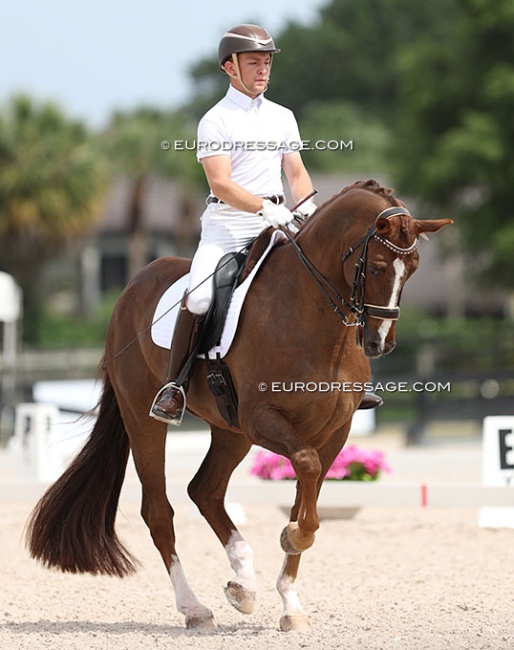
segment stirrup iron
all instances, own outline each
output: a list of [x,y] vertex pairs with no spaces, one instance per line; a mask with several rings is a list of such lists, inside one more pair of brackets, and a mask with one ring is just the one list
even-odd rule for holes
[[[157,420],[167,424],[171,424],[175,426],[180,426],[186,409],[186,393],[183,387],[178,385],[173,381],[171,381],[162,386],[155,396],[149,412],[149,416]],[[162,393],[169,388],[173,388],[177,390],[182,394],[183,400],[183,406],[178,415],[174,418],[170,417],[166,418],[154,412],[153,410]]]

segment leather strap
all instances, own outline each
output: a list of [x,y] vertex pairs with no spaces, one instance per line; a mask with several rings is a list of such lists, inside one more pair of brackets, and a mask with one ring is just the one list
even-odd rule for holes
[[[261,197],[264,199],[269,200],[273,203],[277,205],[283,204],[285,201],[284,195],[276,194],[271,195],[265,195]],[[221,203],[221,204],[225,203],[218,198],[211,195],[207,197],[206,202],[208,204],[218,204]]]

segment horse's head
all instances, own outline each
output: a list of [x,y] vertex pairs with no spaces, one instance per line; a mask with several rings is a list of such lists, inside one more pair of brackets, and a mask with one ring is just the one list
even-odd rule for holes
[[[395,346],[395,325],[400,313],[399,302],[404,284],[417,268],[419,260],[417,249],[419,237],[428,232],[435,232],[452,223],[452,219],[419,220],[412,217],[405,205],[395,198],[392,191],[373,180],[355,182],[324,203],[301,229],[295,245],[303,263],[328,300],[329,304],[347,326],[355,326],[359,343],[368,357],[377,357],[391,352]],[[343,283],[339,261],[342,265]]]
[[419,220],[412,217],[404,205],[394,200],[397,206],[389,207],[378,213],[374,223],[361,240],[343,255],[343,269],[346,282],[352,288],[350,302],[354,314],[361,323],[357,328],[357,339],[367,357],[376,357],[390,353],[395,347],[395,326],[400,313],[399,303],[404,284],[418,267],[419,259],[417,248],[419,235],[426,237],[426,232],[435,232],[452,223],[452,219]]

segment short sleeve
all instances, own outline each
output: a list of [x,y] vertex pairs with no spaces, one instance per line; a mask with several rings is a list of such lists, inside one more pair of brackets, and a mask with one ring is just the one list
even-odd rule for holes
[[215,120],[204,116],[199,122],[197,134],[197,160],[199,161],[203,158],[211,156],[225,155],[230,156],[230,150],[224,144],[228,140],[221,120]]
[[285,116],[285,130],[286,136],[284,139],[285,146],[283,150],[283,155],[295,152],[300,151],[303,147],[298,125],[293,113],[289,110],[287,110]]

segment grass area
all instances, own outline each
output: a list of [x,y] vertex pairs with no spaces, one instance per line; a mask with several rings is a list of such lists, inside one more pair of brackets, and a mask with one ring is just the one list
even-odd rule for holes
[[105,297],[98,309],[90,317],[86,318],[77,315],[63,314],[53,310],[46,310],[42,315],[39,332],[39,346],[45,348],[84,347],[103,347],[111,314],[119,293]]

